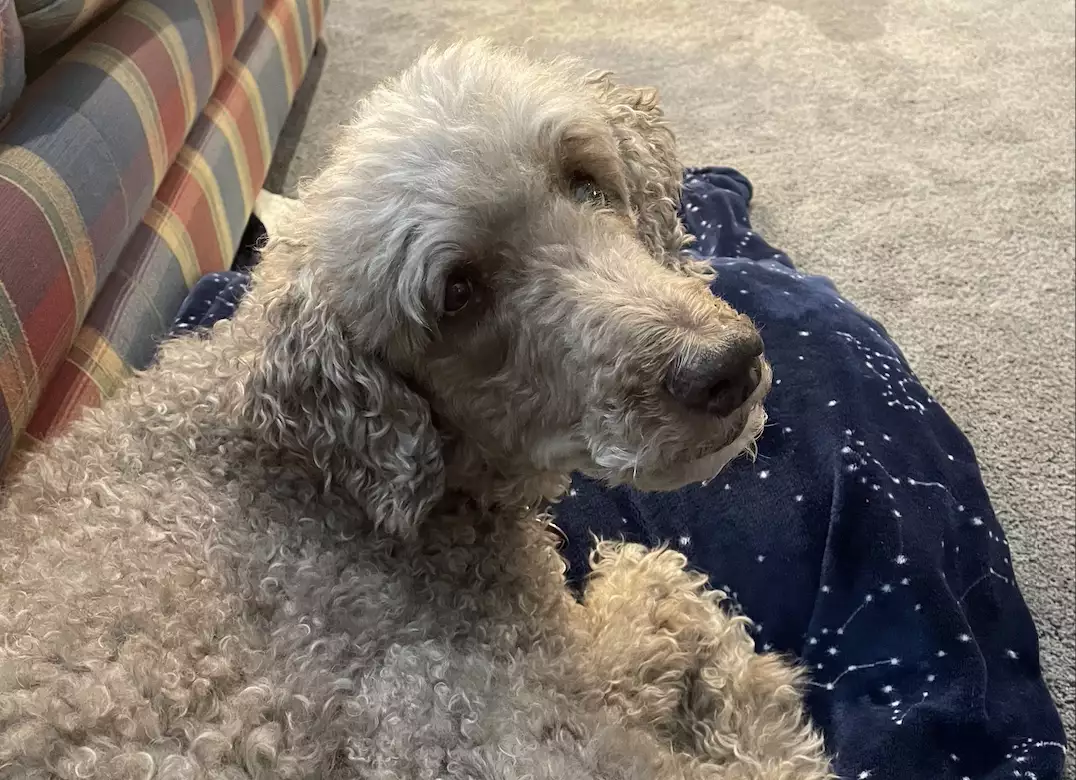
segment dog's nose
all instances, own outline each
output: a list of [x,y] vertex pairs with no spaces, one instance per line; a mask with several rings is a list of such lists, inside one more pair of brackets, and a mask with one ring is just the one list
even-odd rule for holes
[[727,416],[742,406],[757,388],[761,380],[763,343],[759,335],[752,330],[735,336],[731,342],[719,348],[702,351],[690,360],[680,362],[670,371],[665,380],[666,389],[677,400],[693,410],[720,416]]

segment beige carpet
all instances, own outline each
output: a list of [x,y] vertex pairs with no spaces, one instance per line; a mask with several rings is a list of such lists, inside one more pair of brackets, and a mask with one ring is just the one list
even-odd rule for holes
[[484,34],[546,53],[572,53],[661,89],[687,162],[736,165],[756,183],[755,223],[771,243],[786,250],[806,270],[828,274],[861,307],[882,321],[900,343],[925,384],[939,397],[976,446],[997,512],[1009,534],[1018,578],[1039,625],[1047,679],[1074,736],[1074,605],[1076,556],[1074,347],[1074,12],[1071,0],[660,0],[630,1],[482,0],[332,0],[325,37],[329,54],[287,177],[277,174],[289,193],[297,177],[312,174],[338,125],[370,85],[398,71],[431,42]]

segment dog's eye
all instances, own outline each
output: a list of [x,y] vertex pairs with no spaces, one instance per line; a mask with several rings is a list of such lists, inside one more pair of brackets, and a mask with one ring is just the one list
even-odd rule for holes
[[444,312],[449,315],[457,313],[467,306],[473,297],[474,289],[470,279],[461,274],[453,274],[447,279],[444,298]]
[[585,176],[574,176],[570,183],[570,189],[573,199],[580,203],[595,203],[603,206],[607,201],[606,195],[593,179]]

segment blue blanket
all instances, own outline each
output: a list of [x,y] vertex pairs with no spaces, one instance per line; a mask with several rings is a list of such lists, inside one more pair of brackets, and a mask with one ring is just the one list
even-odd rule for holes
[[[776,379],[767,406],[770,417],[755,463],[741,458],[711,482],[668,494],[644,494],[626,488],[610,489],[580,477],[553,512],[567,539],[563,551],[574,583],[584,577],[591,534],[677,547],[730,598],[730,607],[752,617],[758,649],[792,653],[810,670],[809,706],[842,778],[882,780],[1060,779],[1065,752],[1061,723],[1041,675],[1036,630],[1016,583],[1006,537],[993,513],[970,443],[916,377],[883,327],[842,298],[829,279],[798,273],[788,258],[752,231],[748,218],[751,184],[731,169],[707,168],[687,172],[681,217],[697,239],[690,251],[710,260],[719,272],[712,290],[760,324]],[[198,329],[230,314],[246,287],[246,273],[231,272],[202,279],[177,317],[176,334]]]

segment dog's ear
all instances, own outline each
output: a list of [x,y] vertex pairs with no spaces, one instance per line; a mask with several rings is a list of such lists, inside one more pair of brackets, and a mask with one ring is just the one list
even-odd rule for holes
[[358,346],[330,300],[318,299],[312,274],[299,274],[296,278],[263,287],[261,304],[266,330],[242,397],[242,412],[262,440],[275,447],[295,451],[310,459],[328,486],[338,482],[356,499],[375,523],[396,534],[410,535],[443,493],[444,468],[440,441],[427,402],[379,357]]
[[652,88],[635,88],[616,84],[609,72],[593,72],[586,77],[587,82],[596,89],[616,138],[620,154],[625,168],[632,208],[636,213],[641,237],[649,250],[659,257],[676,258],[687,241],[688,237],[677,215],[681,191],[683,170],[677,155],[675,137],[667,125],[659,103],[657,90]]

